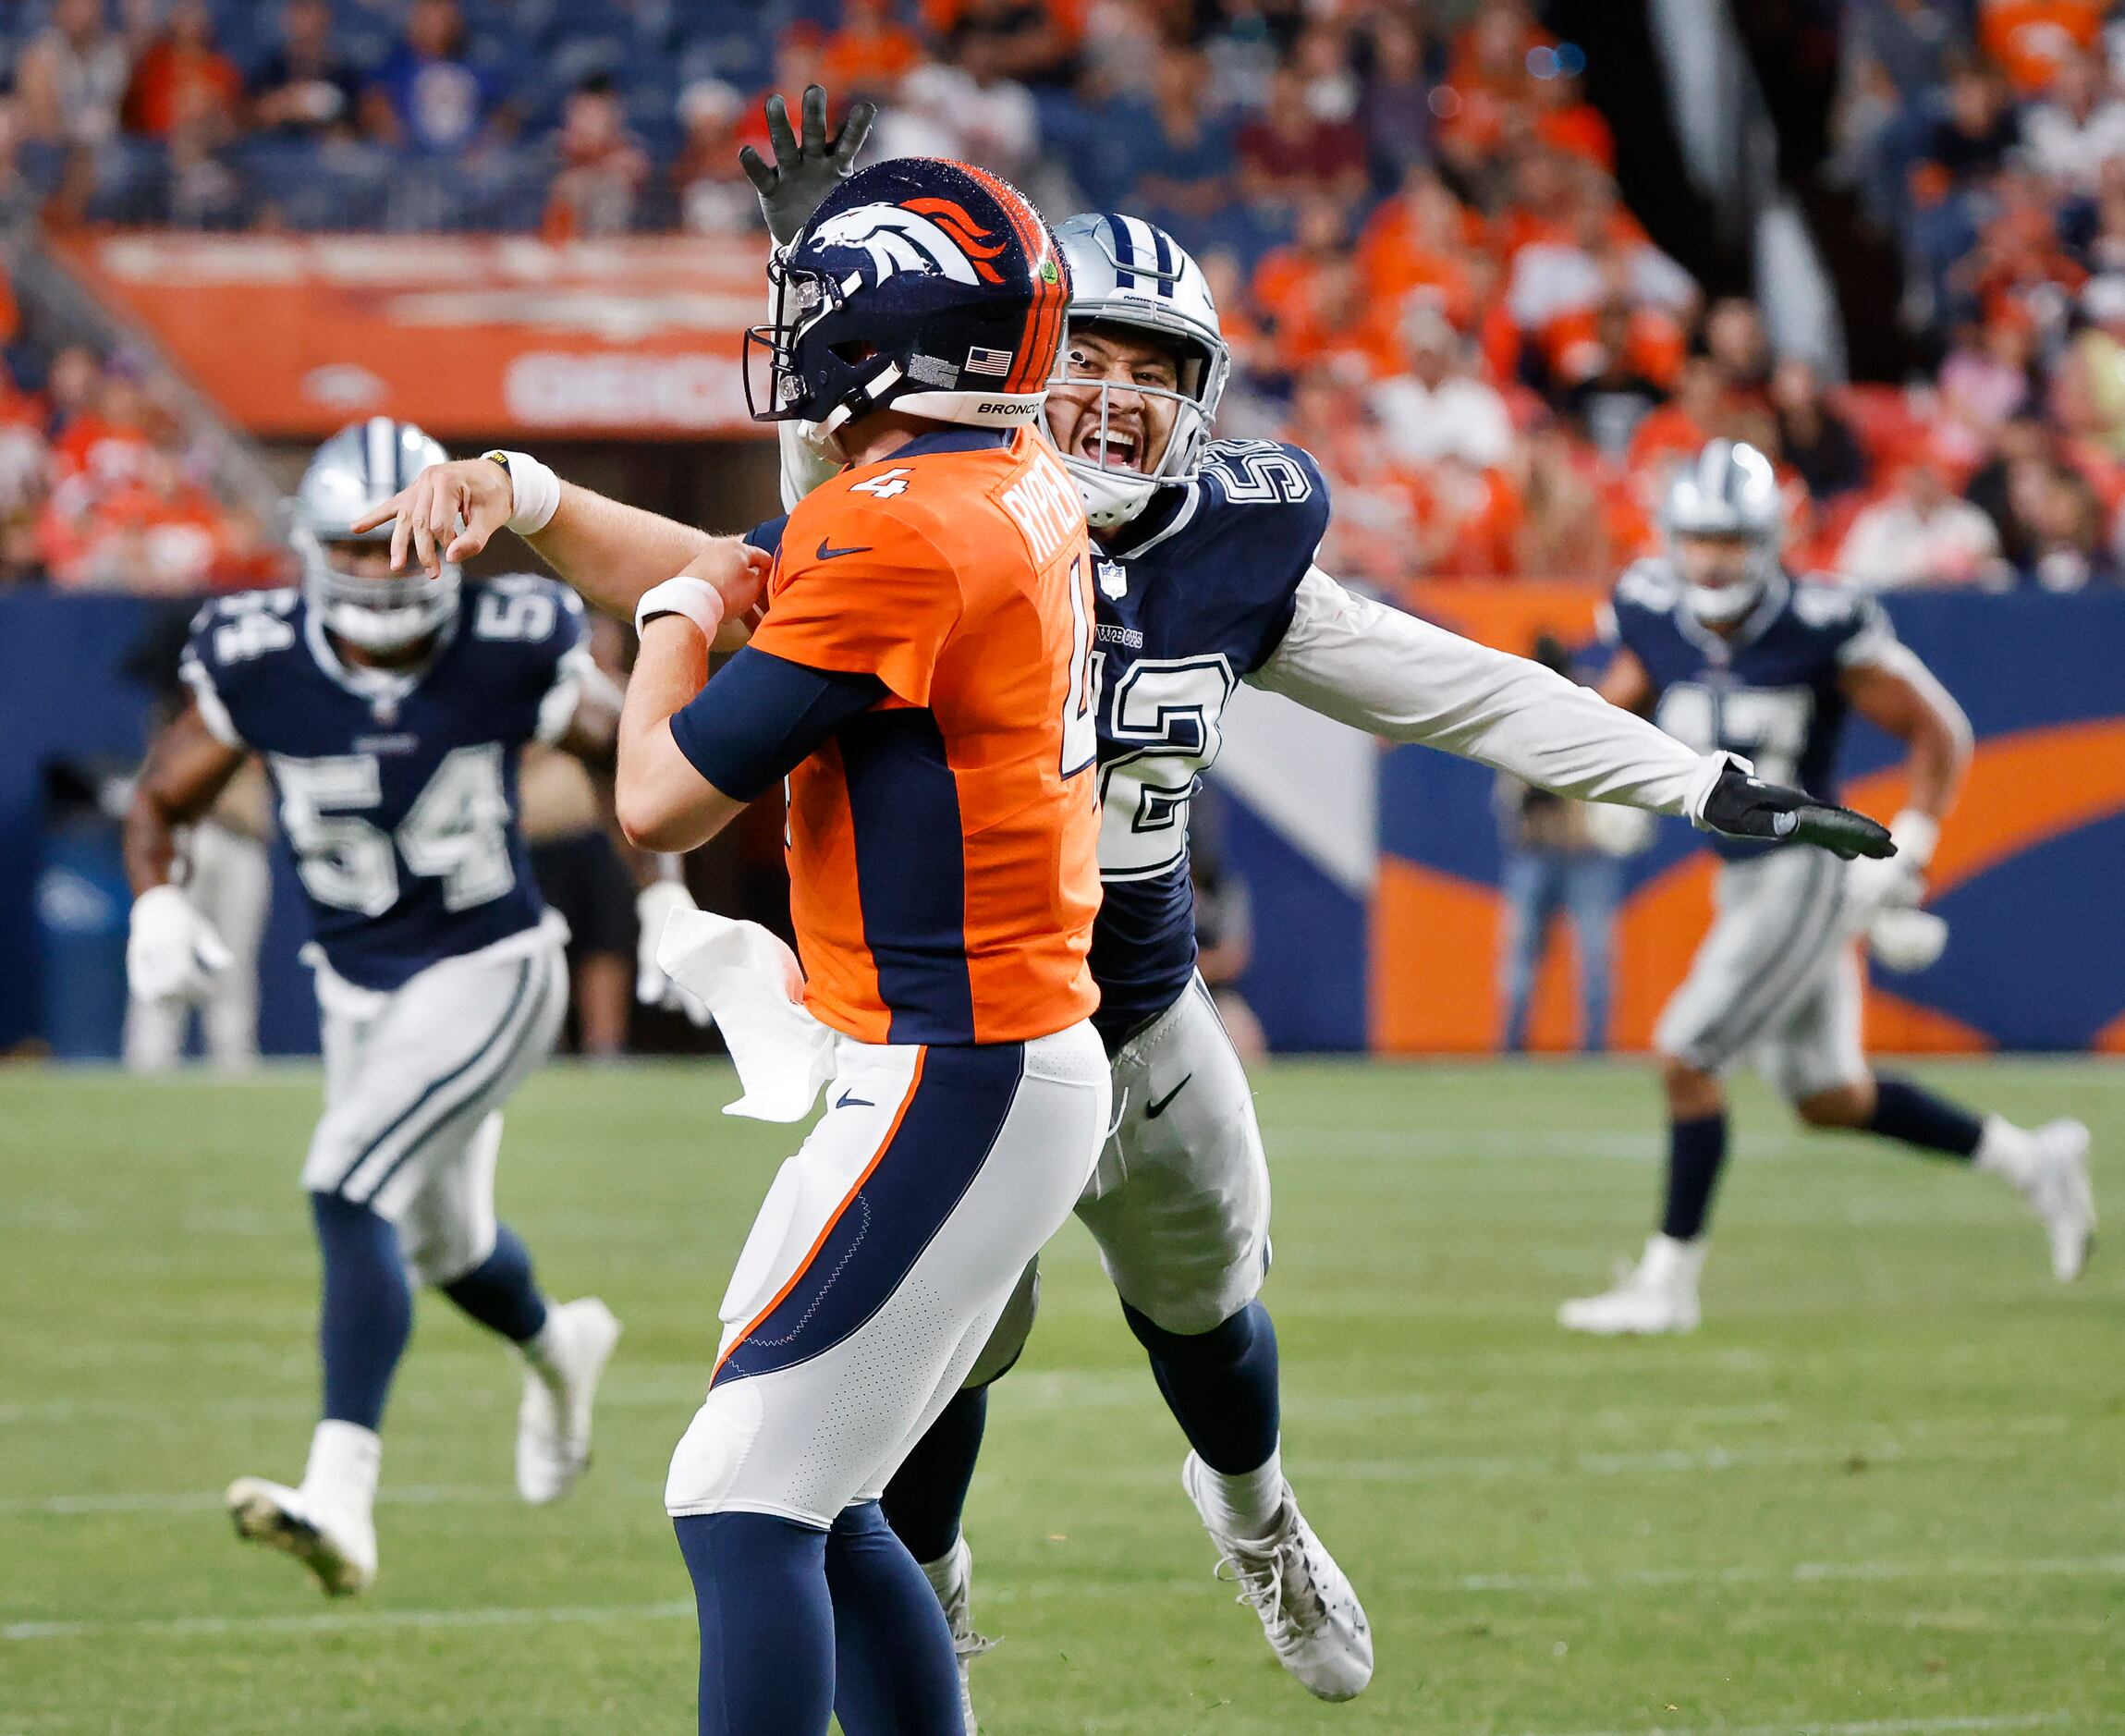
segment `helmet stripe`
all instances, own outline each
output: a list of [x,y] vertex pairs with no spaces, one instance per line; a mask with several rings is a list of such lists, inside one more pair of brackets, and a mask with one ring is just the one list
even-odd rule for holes
[[1133,239],[1128,226],[1129,219],[1118,214],[1105,214],[1102,219],[1108,226],[1112,238],[1117,271],[1116,282],[1118,288],[1134,288],[1136,280],[1135,272],[1136,257]]
[[372,490],[390,494],[398,493],[397,470],[397,425],[390,417],[372,417],[367,423],[364,458],[365,481]]
[[1172,298],[1178,275],[1173,257],[1172,248],[1165,232],[1156,226],[1146,224],[1154,250],[1157,268],[1156,289],[1159,294],[1168,299]]
[[[1038,389],[1048,374],[1049,352],[1057,341],[1066,303],[1064,278],[1048,227],[1024,197],[1000,178],[971,165],[961,166],[993,194],[1009,219],[1025,252],[1033,300],[1021,334],[1016,365],[1003,385],[1006,391],[1022,393]],[[1044,261],[1059,263],[1053,283],[1040,271]]]

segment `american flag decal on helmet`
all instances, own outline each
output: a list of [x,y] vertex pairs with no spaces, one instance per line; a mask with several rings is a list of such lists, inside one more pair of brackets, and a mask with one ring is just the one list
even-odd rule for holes
[[976,346],[969,349],[965,365],[966,373],[1001,378],[1009,373],[1014,359],[1010,351]]

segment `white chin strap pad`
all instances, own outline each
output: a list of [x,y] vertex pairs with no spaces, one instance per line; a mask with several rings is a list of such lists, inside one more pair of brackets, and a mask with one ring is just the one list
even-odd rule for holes
[[1130,521],[1144,510],[1161,484],[1150,478],[1093,471],[1075,464],[1069,466],[1075,478],[1090,525],[1096,529],[1110,529]]

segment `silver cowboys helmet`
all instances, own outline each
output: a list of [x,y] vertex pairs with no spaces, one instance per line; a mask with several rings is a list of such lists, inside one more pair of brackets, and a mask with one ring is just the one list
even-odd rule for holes
[[1740,581],[1720,587],[1691,583],[1685,569],[1685,605],[1699,620],[1711,624],[1738,620],[1753,607],[1778,574],[1784,530],[1783,499],[1770,461],[1754,446],[1722,437],[1707,443],[1696,457],[1676,473],[1670,483],[1660,520],[1671,557],[1681,569],[1675,540],[1689,536],[1742,538],[1751,544],[1746,574]]
[[[1073,216],[1055,231],[1069,268],[1072,290],[1068,314],[1071,332],[1089,326],[1117,326],[1153,336],[1177,350],[1179,390],[1111,381],[1097,384],[1099,425],[1093,456],[1064,451],[1062,460],[1076,477],[1091,525],[1109,529],[1137,517],[1160,487],[1189,483],[1197,475],[1232,361],[1208,284],[1199,265],[1169,235],[1139,218],[1103,214]],[[1117,419],[1112,400],[1116,393],[1175,400],[1175,421],[1165,448],[1152,464],[1136,448],[1145,435],[1143,419]],[[1069,381],[1072,346],[1067,333],[1051,386]]]
[[455,564],[446,564],[437,577],[418,568],[376,579],[358,576],[334,565],[335,548],[351,544],[389,545],[391,524],[357,534],[350,526],[410,484],[421,471],[448,459],[444,448],[416,425],[379,415],[343,428],[317,449],[291,502],[290,535],[302,562],[304,589],[311,606],[332,634],[368,650],[400,650],[446,626],[460,604],[461,572]]

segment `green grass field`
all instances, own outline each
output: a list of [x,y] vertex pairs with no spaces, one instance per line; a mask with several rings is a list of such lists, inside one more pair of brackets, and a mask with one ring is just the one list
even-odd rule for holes
[[[1374,1686],[1351,1705],[1317,1705],[1276,1669],[1249,1613],[1232,1607],[1176,1479],[1182,1450],[1080,1229],[1051,1249],[1044,1317],[1024,1363],[994,1395],[989,1451],[971,1505],[980,1625],[1007,1642],[975,1669],[987,1732],[1021,1733],[1517,1732],[2106,1730],[2125,1728],[2125,1259],[2103,1259],[2070,1290],[2051,1282],[2038,1230],[1998,1183],[1853,1143],[1801,1140],[1752,1086],[1697,1336],[1647,1344],[1575,1341],[1550,1323],[1557,1301],[1597,1284],[1642,1239],[1656,1183],[1654,1093],[1633,1068],[1284,1066],[1264,1072],[1260,1099],[1278,1185],[1274,1307],[1285,1346],[1287,1462],[1309,1512],[1366,1597],[1379,1647]],[[666,1456],[700,1397],[724,1277],[788,1132],[722,1118],[727,1073],[667,1068],[547,1073],[511,1111],[500,1191],[556,1294],[603,1293],[628,1324],[602,1410],[597,1463],[568,1502],[536,1513],[516,1505],[509,1469],[517,1379],[502,1351],[431,1298],[388,1418],[379,1588],[360,1606],[328,1605],[294,1565],[232,1542],[217,1495],[232,1473],[298,1475],[313,1409],[313,1256],[296,1174],[317,1094],[305,1071],[228,1084],[18,1070],[0,1081],[0,1736],[233,1736],[251,1732],[675,1732],[692,1730],[693,1636],[687,1583],[659,1504]],[[1960,1095],[2026,1119],[2073,1112],[2097,1129],[2098,1188],[2125,1211],[2125,1067],[2000,1064],[1924,1070]]]

